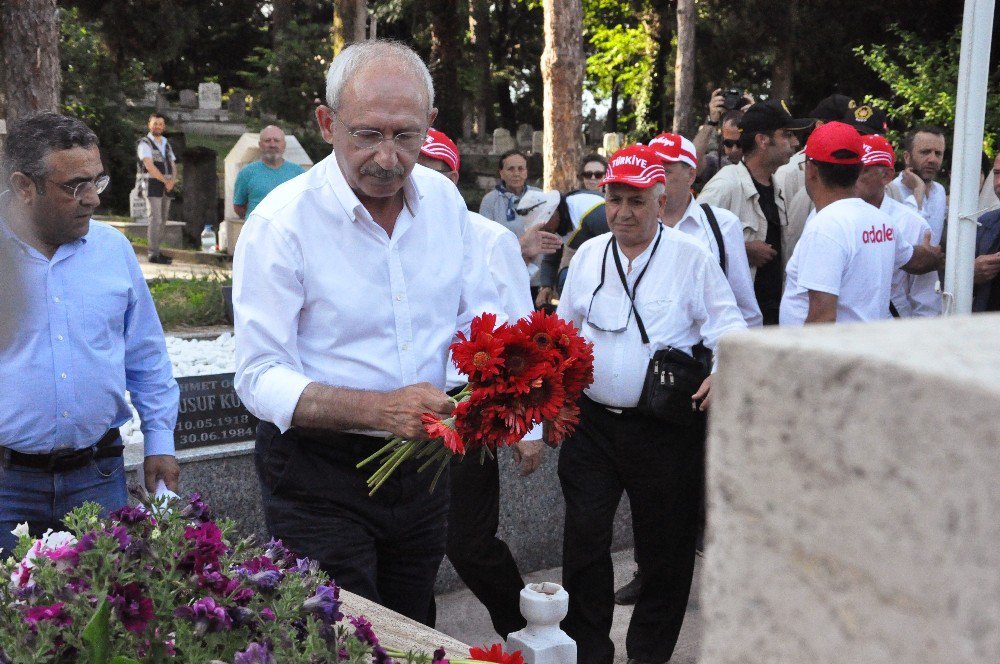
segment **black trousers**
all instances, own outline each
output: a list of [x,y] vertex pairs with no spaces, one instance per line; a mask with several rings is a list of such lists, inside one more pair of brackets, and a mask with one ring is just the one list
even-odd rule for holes
[[447,554],[461,579],[488,610],[495,630],[502,638],[525,627],[526,623],[520,612],[519,599],[524,583],[508,546],[497,535],[499,520],[499,469],[497,459],[486,456],[484,464],[480,465],[478,454],[472,454],[468,458],[454,457],[451,464],[451,506],[449,516]]
[[643,579],[626,638],[627,656],[647,662],[667,662],[674,650],[685,613],[693,574],[699,502],[703,485],[704,451],[696,433],[633,413],[615,414],[584,397],[581,404],[581,422],[577,432],[561,446],[558,472],[566,502],[566,524],[564,534],[563,583],[569,594],[569,612],[561,626],[578,644],[578,663],[610,664],[614,658],[614,646],[610,638],[613,613],[613,566],[610,553],[613,519],[623,491],[629,494],[637,556]]
[[374,464],[358,470],[354,465],[386,443],[383,439],[345,433],[308,434],[292,429],[282,435],[274,425],[262,421],[257,430],[255,461],[260,481],[266,525],[271,535],[282,540],[290,549],[317,561],[339,586],[432,627],[434,623],[433,586],[445,552],[449,498],[448,475],[444,474],[432,495],[428,490],[433,473],[416,473],[418,461],[405,462],[373,496],[369,497],[365,479],[376,469]]

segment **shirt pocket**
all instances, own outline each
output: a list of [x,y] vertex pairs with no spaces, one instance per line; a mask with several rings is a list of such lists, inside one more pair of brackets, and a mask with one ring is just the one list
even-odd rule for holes
[[123,343],[124,333],[125,317],[128,305],[128,295],[124,293],[105,293],[107,294],[85,296],[82,300],[84,311],[83,322],[84,320],[83,338],[90,347],[97,350],[107,350],[113,347],[116,339]]

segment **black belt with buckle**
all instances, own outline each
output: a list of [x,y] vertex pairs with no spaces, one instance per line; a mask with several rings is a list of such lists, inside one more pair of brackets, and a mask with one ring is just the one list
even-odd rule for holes
[[613,415],[622,416],[630,416],[638,413],[638,409],[634,407],[617,407],[611,406],[595,401],[587,395],[583,393],[583,398],[592,405],[602,409]]
[[49,472],[64,472],[80,468],[88,464],[92,460],[96,459],[122,456],[124,448],[121,444],[113,445],[120,437],[119,428],[112,428],[94,445],[86,448],[74,450],[60,450],[47,454],[28,454],[15,451],[8,448],[0,448],[4,468],[12,465],[45,470]]

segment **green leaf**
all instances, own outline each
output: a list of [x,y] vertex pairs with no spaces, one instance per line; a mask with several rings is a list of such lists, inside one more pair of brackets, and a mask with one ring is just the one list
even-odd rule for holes
[[137,660],[123,656],[117,656],[111,660],[110,664],[142,664]]
[[110,636],[109,629],[110,605],[106,596],[99,605],[95,613],[83,631],[83,639],[87,646],[87,650],[92,664],[107,664],[110,654]]

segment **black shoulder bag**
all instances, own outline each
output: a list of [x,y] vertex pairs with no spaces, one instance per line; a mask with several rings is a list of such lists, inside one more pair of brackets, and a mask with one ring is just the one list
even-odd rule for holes
[[[696,424],[703,415],[692,398],[708,374],[704,364],[682,350],[669,346],[654,352],[649,361],[645,375],[642,392],[636,409],[645,414],[676,425],[689,426]],[[662,228],[646,265],[637,279],[634,287],[630,292],[617,249],[616,239],[612,238],[612,251],[619,276],[631,306],[644,345],[648,346],[650,342],[640,315],[635,305],[635,292],[658,247],[662,233]]]

